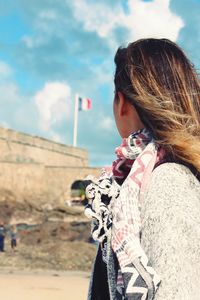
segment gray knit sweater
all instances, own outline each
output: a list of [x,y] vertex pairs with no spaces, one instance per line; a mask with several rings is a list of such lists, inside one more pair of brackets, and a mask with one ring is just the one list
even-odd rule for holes
[[154,268],[161,277],[162,282],[155,297],[155,300],[200,300],[200,183],[187,167],[182,165],[173,163],[165,163],[156,168],[153,172],[144,199],[142,214],[143,221],[142,238],[142,245]]
[[[172,163],[164,163],[156,168],[152,173],[150,181],[146,189],[142,206],[142,212],[141,216],[143,221],[141,242],[144,250],[146,253],[152,266],[159,275],[162,281],[154,299],[157,300],[200,300],[200,183],[187,167],[180,164]],[[116,288],[116,270],[114,260],[113,252],[110,245],[110,241],[108,240],[108,267],[107,272],[110,300],[116,300],[115,294]],[[96,260],[91,278],[88,300],[109,300],[100,296],[97,290],[95,297],[92,291],[96,290],[95,281],[96,281],[95,274],[99,274],[100,270]]]

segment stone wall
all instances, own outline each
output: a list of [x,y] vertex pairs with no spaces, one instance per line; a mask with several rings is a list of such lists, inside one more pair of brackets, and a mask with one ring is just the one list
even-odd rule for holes
[[8,129],[0,128],[0,161],[10,161],[18,163],[42,163],[46,165],[63,166],[88,166],[88,154],[86,150],[65,145],[61,144],[42,138],[21,133]]
[[28,135],[10,130],[0,128],[0,201],[11,199],[15,201],[22,202],[26,201],[37,206],[44,205],[48,203],[55,205],[70,198],[70,187],[75,180],[83,179],[88,175],[98,176],[100,172],[100,168],[92,168],[88,166],[88,155],[87,151],[78,148],[70,147],[37,137],[32,137]]

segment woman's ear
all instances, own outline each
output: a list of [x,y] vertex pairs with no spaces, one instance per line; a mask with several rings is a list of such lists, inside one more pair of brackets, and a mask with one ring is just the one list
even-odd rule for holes
[[126,102],[125,97],[123,93],[119,92],[117,93],[118,97],[118,105],[117,103],[118,109],[118,113],[120,117],[121,115],[121,117],[125,115],[127,112],[127,100]]
[[132,133],[140,129],[144,128],[144,125],[141,120],[135,108],[125,97],[123,93],[119,92],[118,92],[113,104],[114,115],[117,128],[122,138],[126,138]]

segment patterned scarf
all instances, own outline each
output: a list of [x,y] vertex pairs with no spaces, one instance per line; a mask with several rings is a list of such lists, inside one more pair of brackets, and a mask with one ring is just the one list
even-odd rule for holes
[[117,160],[113,162],[112,175],[104,172],[100,179],[95,179],[86,189],[86,193],[89,203],[85,210],[85,214],[94,220],[92,231],[93,238],[101,243],[102,249],[107,237],[111,238],[112,247],[119,261],[119,266],[117,282],[117,299],[148,300],[153,299],[160,282],[158,275],[150,265],[147,257],[141,246],[140,239],[142,228],[142,221],[140,216],[144,190],[154,167],[164,156],[163,151],[158,150],[149,131],[144,128],[123,140],[121,146],[116,149]]

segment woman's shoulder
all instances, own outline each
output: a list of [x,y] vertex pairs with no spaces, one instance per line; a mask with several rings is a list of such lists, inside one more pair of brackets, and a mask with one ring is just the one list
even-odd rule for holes
[[169,189],[172,188],[172,189],[176,188],[176,190],[180,188],[182,190],[187,188],[198,189],[200,188],[200,183],[196,176],[191,172],[190,168],[182,164],[173,162],[167,162],[160,165],[153,170],[152,175],[149,182],[149,188],[153,187],[154,185]]
[[161,285],[155,297],[156,300],[167,299],[198,299],[200,283],[200,273],[199,269],[200,261],[200,252],[199,248],[200,240],[200,232],[199,228],[200,218],[200,183],[190,170],[190,169],[183,165],[175,163],[165,163],[155,168],[153,172],[148,186],[145,193],[144,202],[142,206],[142,232],[141,241],[144,251],[150,259],[154,268],[160,276],[162,281]]
[[184,176],[187,175],[187,176],[193,174],[190,169],[189,167],[182,163],[170,161],[168,161],[163,163],[162,163],[158,165],[159,166],[155,168],[152,174],[154,174],[158,172],[163,172],[178,173],[184,175]]
[[143,208],[145,211],[150,210],[154,210],[154,214],[159,211],[167,209],[171,210],[179,208],[180,212],[185,210],[185,207],[191,206],[194,209],[195,206],[200,208],[200,182],[191,171],[189,168],[181,164],[175,163],[164,163],[155,168],[149,181],[149,183],[145,191],[144,200],[144,206]]

